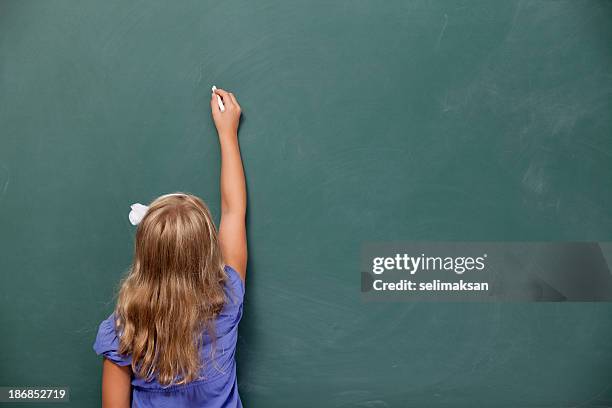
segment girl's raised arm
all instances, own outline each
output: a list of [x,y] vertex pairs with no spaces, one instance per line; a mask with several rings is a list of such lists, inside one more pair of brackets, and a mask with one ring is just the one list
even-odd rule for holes
[[[235,269],[239,274],[243,281],[245,281],[247,260],[247,247],[245,217],[246,213],[246,185],[238,141],[238,129],[241,109],[234,95],[221,89],[217,89],[212,93],[210,102],[213,117],[218,133],[221,150],[221,176],[220,180],[221,194],[221,219],[219,229],[219,240],[225,263]],[[225,110],[221,112],[217,100],[217,95],[222,98]]]

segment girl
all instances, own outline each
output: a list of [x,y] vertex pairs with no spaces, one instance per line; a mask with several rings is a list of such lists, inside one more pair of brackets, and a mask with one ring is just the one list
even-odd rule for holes
[[[103,356],[102,393],[102,407],[210,407],[241,407],[236,378],[235,353],[238,324],[241,318],[247,255],[245,219],[246,205],[246,188],[237,135],[241,109],[233,94],[217,88],[212,94],[210,104],[221,147],[221,217],[218,235],[207,206],[198,198],[188,194],[176,193],[159,197],[147,207],[135,204],[129,218],[137,225],[134,259],[130,271],[122,283],[114,313],[101,323],[94,346],[96,353]],[[217,103],[217,95],[221,98],[226,110],[221,111]]]

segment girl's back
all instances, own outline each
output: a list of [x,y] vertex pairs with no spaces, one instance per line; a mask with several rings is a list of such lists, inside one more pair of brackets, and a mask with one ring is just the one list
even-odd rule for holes
[[[167,386],[162,386],[155,380],[148,382],[141,378],[133,376],[132,381],[132,406],[139,407],[178,407],[182,406],[207,407],[241,406],[237,385],[235,359],[235,352],[238,333],[238,324],[242,316],[244,289],[244,284],[236,271],[229,266],[225,266],[225,271],[227,275],[225,290],[228,301],[215,321],[215,331],[216,337],[214,354],[211,354],[212,342],[206,341],[200,352],[202,357],[201,379],[187,384]],[[97,354],[102,355],[107,359],[120,366],[127,366],[131,364],[131,357],[119,354],[119,340],[115,327],[115,315],[113,314],[100,324],[94,348]]]

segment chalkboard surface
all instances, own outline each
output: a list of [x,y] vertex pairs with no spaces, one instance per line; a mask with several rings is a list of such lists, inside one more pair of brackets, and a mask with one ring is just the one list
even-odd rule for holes
[[219,153],[208,105],[211,84],[236,92],[244,111],[240,137],[249,189],[249,264],[245,315],[240,330],[238,366],[240,391],[246,407],[560,407],[612,406],[612,303],[483,304],[463,303],[363,303],[360,299],[359,248],[363,241],[411,240],[550,241],[612,240],[612,3],[603,1],[279,1],[3,1],[0,5],[0,386],[61,385],[71,387],[71,407],[98,406],[101,360],[91,350],[98,323],[112,311],[116,285],[130,263],[135,229],[128,222],[129,205],[173,191],[187,191],[202,196],[219,217]]

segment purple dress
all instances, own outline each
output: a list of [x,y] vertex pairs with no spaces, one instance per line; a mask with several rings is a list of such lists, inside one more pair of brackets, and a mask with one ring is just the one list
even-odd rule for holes
[[[242,407],[237,385],[235,355],[239,322],[242,316],[242,311],[244,292],[244,285],[238,274],[233,268],[226,266],[225,270],[228,277],[225,290],[227,295],[228,301],[217,318],[215,328],[217,338],[216,345],[215,360],[212,362],[207,358],[199,380],[182,385],[178,385],[164,388],[156,381],[147,382],[136,376],[132,375],[132,407],[207,407],[211,408],[224,407]],[[94,347],[96,353],[121,366],[131,365],[131,357],[118,354],[119,340],[116,333],[114,323],[114,314],[112,314],[100,324]],[[201,356],[210,356],[210,342],[201,349]]]

